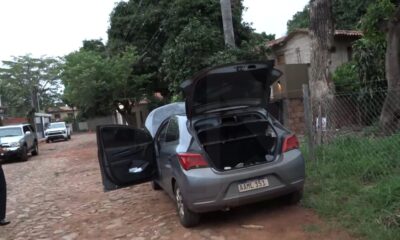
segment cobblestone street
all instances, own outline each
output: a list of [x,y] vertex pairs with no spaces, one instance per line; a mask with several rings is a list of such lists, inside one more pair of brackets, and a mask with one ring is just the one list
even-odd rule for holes
[[95,134],[78,134],[72,136],[72,140],[67,142],[62,141],[48,144],[41,143],[39,156],[29,158],[29,162],[14,162],[3,165],[8,185],[8,195],[7,218],[11,220],[11,224],[0,228],[0,239],[20,240],[31,239],[132,239],[136,240],[147,239],[210,239],[215,240],[234,239],[351,239],[346,233],[324,223],[312,212],[299,206],[287,206],[277,201],[270,201],[234,209],[228,212],[218,212],[204,215],[200,226],[193,229],[186,229],[181,226],[176,215],[173,201],[162,191],[153,191],[148,183],[107,193],[103,192],[97,157]]

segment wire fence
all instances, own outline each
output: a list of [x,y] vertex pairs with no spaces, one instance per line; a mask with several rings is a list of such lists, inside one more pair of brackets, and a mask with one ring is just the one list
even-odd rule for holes
[[[400,89],[378,89],[366,92],[356,91],[358,92],[337,93],[322,111],[313,107],[306,86],[304,86],[304,96],[305,124],[307,129],[306,140],[303,149],[307,157],[316,163],[323,162],[322,166],[334,169],[340,166],[341,177],[361,176],[359,180],[367,183],[392,174],[400,174]],[[345,168],[342,163],[345,163]]]

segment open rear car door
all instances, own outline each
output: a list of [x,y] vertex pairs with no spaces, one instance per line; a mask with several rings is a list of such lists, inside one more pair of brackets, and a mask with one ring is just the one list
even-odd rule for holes
[[98,156],[104,189],[106,191],[113,190],[129,186],[138,184],[152,180],[156,174],[157,169],[156,165],[154,145],[152,137],[146,130],[138,129],[132,127],[120,125],[107,125],[103,126],[98,126],[96,130],[98,150]]

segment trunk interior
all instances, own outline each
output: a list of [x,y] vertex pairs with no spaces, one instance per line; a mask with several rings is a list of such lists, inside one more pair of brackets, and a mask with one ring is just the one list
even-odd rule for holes
[[269,122],[260,115],[256,114],[245,114],[247,115],[224,116],[200,120],[195,123],[195,129],[200,143],[217,170],[224,171],[273,161],[275,157],[275,151],[277,139],[275,131],[271,127]]

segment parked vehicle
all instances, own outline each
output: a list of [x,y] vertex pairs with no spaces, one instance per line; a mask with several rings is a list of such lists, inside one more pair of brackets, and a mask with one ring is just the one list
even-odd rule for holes
[[150,181],[154,189],[163,189],[175,200],[178,214],[181,224],[186,227],[192,227],[199,223],[200,213],[219,210],[282,196],[286,196],[289,201],[296,203],[301,199],[305,176],[305,168],[303,156],[299,150],[299,143],[296,137],[269,114],[266,110],[270,92],[270,85],[282,74],[273,68],[273,62],[255,62],[249,63],[227,65],[202,71],[182,84],[186,99],[184,103],[174,103],[153,110],[145,121],[146,129],[137,129],[128,126],[116,125],[99,126],[97,129],[98,155],[105,192]]
[[63,139],[66,141],[72,138],[71,137],[72,132],[71,127],[64,122],[52,122],[54,123],[50,123],[48,127],[45,131],[45,135],[46,143],[59,139]]
[[36,133],[31,125],[27,124],[22,124],[18,125],[13,125],[0,127],[0,159],[6,160],[11,159],[19,159],[23,161],[27,161],[29,151],[33,156],[39,154],[38,141]]

